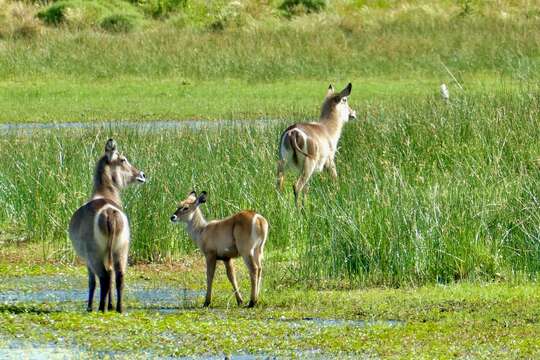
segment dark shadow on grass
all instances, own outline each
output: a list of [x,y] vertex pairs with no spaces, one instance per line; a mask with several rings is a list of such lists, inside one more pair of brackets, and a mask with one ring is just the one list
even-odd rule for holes
[[189,310],[193,310],[197,308],[196,306],[185,306],[180,307],[168,306],[129,306],[127,309],[129,313],[129,311],[144,311],[153,312],[161,314],[170,314],[179,313],[183,311]]
[[57,313],[61,310],[56,310],[48,309],[33,305],[22,305],[4,304],[0,304],[0,312],[4,312],[15,314],[44,314]]

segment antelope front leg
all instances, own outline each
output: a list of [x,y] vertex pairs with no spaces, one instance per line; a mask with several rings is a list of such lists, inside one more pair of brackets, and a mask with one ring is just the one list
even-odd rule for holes
[[206,256],[207,274],[207,289],[206,298],[203,306],[207,307],[209,306],[211,301],[212,285],[215,271],[216,263],[216,255],[214,254],[210,254]]
[[243,300],[238,288],[237,281],[235,275],[235,271],[233,261],[232,259],[227,259],[229,260],[224,260],[225,265],[228,278],[232,285],[238,306],[239,305],[243,304]]

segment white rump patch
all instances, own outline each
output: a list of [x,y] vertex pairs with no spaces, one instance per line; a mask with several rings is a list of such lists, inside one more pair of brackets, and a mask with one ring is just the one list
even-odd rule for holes
[[[281,159],[285,160],[289,160],[292,156],[292,152],[294,152],[294,149],[289,153],[285,147],[284,142],[286,136],[285,135],[281,138],[280,149],[280,155]],[[296,132],[302,137],[303,141],[303,146],[301,149],[303,152],[307,153],[307,142],[308,136],[303,130],[296,128],[291,130],[290,129],[289,133]],[[298,155],[303,157],[305,155],[299,154]]]
[[118,208],[110,204],[108,204],[99,209],[94,218],[93,228],[95,240],[100,250],[103,255],[103,260],[106,261],[107,253],[106,254],[108,240],[106,235],[101,232],[98,224],[99,218],[103,211],[107,209],[111,208],[115,210],[120,213],[120,217],[123,224],[122,231],[118,234],[114,234],[116,235],[116,239],[113,244],[113,252],[123,247],[128,245],[130,237],[129,226],[128,220],[126,215]]
[[262,217],[261,215],[257,214],[256,213],[253,217],[252,221],[251,238],[253,242],[253,246],[250,250],[250,255],[254,256],[254,252],[255,248],[259,247],[265,240],[264,236],[266,235],[264,234],[258,234],[257,231],[257,220]]

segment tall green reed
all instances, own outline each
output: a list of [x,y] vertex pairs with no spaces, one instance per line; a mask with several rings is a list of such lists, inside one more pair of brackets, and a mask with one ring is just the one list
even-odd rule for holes
[[520,273],[535,277],[540,267],[540,213],[538,209],[540,182],[538,139],[539,133],[540,97],[536,89],[493,95],[456,95],[448,105],[435,99],[395,99],[383,105],[370,105],[360,111],[360,120],[346,124],[337,157],[338,181],[334,183],[325,172],[312,178],[306,205],[302,210],[295,209],[291,188],[295,176],[289,172],[285,194],[275,191],[275,176],[278,138],[287,123],[271,122],[261,125],[209,125],[204,127],[147,131],[117,127],[95,129],[48,131],[32,134],[5,134],[0,141],[0,213],[4,224],[19,224],[31,240],[44,242],[58,256],[74,256],[65,232],[70,216],[90,195],[93,167],[108,137],[114,137],[131,162],[148,174],[148,184],[127,188],[123,197],[132,228],[131,260],[136,261],[158,261],[177,257],[195,250],[183,229],[170,223],[169,218],[179,200],[193,189],[210,193],[203,211],[209,218],[220,218],[250,207],[263,214],[270,222],[270,235],[267,247],[267,273],[272,284],[301,282],[320,287],[341,284],[403,285],[471,279],[492,279]]

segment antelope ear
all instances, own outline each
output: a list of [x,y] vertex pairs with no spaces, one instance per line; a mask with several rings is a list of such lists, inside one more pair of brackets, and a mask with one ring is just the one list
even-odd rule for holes
[[197,204],[201,204],[206,202],[207,199],[207,195],[206,191],[202,191],[199,196],[197,200]]
[[197,198],[196,190],[195,192],[194,190],[192,191],[187,195],[187,199],[192,199],[194,202]]
[[114,160],[117,156],[117,143],[112,138],[108,140],[105,146],[105,154],[107,157],[108,162],[110,162]]
[[332,84],[330,84],[327,90],[326,97],[328,97],[334,94],[335,90]]
[[340,93],[340,98],[347,97],[350,95],[352,89],[352,85],[350,82]]

